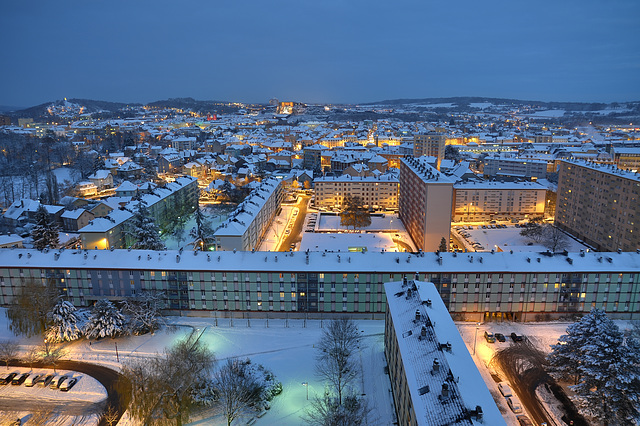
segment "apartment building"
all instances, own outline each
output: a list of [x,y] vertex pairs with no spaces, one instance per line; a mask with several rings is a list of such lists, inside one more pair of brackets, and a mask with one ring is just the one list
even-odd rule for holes
[[509,220],[516,219],[520,220],[543,216],[546,208],[546,188],[536,182],[503,182],[467,181],[454,183],[453,212],[453,222],[483,222],[493,220]]
[[401,161],[399,184],[399,196],[398,200],[399,212],[399,217],[417,247],[424,251],[437,251],[442,238],[449,239],[451,219],[451,205],[453,194],[453,187],[454,179],[447,177],[427,163],[428,156],[419,158],[409,157]]
[[614,251],[620,249],[624,251],[634,251],[640,248],[640,174],[620,169],[614,165],[605,165],[577,160],[572,161],[564,161],[560,164],[555,219],[555,224],[600,251]]
[[640,147],[622,148],[616,147],[613,151],[613,158],[616,165],[621,169],[629,170],[635,172],[640,171]]
[[542,179],[546,178],[547,168],[547,162],[545,161],[527,159],[513,158],[507,158],[499,156],[485,157],[483,171],[484,176],[506,176]]
[[447,137],[445,134],[433,132],[422,134],[415,134],[413,144],[413,154],[416,158],[424,155],[436,157],[437,159],[437,168],[439,169],[440,162],[444,159],[445,147]]
[[396,210],[398,207],[399,178],[394,174],[388,174],[376,176],[353,176],[345,174],[339,177],[323,177],[314,179],[315,197],[316,206],[328,208],[341,206],[346,196],[359,197],[362,199],[364,206],[376,209],[387,209]]
[[402,282],[385,283],[386,303],[384,346],[398,424],[411,426],[456,424],[469,425],[489,424],[498,426],[506,424],[453,321],[434,284],[429,282],[410,281],[405,278]]
[[340,252],[260,252],[242,251],[198,252],[126,250],[66,250],[0,249],[0,305],[7,305],[17,293],[25,279],[52,280],[62,293],[77,306],[89,306],[101,298],[116,300],[137,295],[143,290],[164,292],[170,309],[183,311],[187,315],[231,315],[256,315],[260,312],[344,313],[365,318],[383,318],[386,304],[385,283],[409,277],[433,283],[453,318],[457,320],[482,321],[501,319],[528,321],[589,312],[592,307],[605,310],[610,317],[629,320],[640,319],[640,252],[551,254],[547,253],[439,253],[402,253],[380,252],[352,253]]
[[214,238],[217,250],[225,251],[232,250],[253,250],[257,249],[264,235],[276,214],[284,196],[280,179],[270,178],[261,182],[260,186],[253,190],[249,196],[230,214],[226,221],[222,223],[214,233]]
[[[197,195],[198,187],[196,178],[189,176],[177,177],[174,182],[170,182],[163,186],[154,187],[151,183],[147,185],[147,189],[140,190],[140,200],[146,204],[150,215],[158,226],[163,226],[174,219],[179,215],[193,212],[197,206]],[[126,235],[126,228],[136,209],[136,201],[130,201],[125,206],[125,210],[113,210],[105,216],[91,220],[89,224],[79,229],[83,247],[88,249],[125,248],[129,246]]]

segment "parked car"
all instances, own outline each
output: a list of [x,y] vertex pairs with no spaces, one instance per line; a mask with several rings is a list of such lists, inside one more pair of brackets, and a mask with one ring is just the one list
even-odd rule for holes
[[521,426],[534,426],[534,423],[525,415],[518,415],[517,418]]
[[514,332],[512,332],[510,336],[514,342],[522,342],[523,340],[523,336]]
[[36,374],[29,376],[25,381],[25,386],[28,387],[33,387],[37,382],[43,375],[44,374]]
[[43,380],[39,381],[38,384],[45,387],[49,386],[49,385],[54,378],[55,376],[55,374],[49,374],[44,377]]
[[505,336],[501,333],[495,333],[494,335],[497,341],[498,340],[500,342],[504,342],[506,341]]
[[504,397],[509,397],[513,395],[511,390],[509,386],[506,382],[500,382],[499,384],[498,382],[498,387],[501,393]]
[[59,387],[61,391],[66,392],[68,391],[77,383],[78,379],[79,378],[71,378],[68,380],[63,382]]
[[487,331],[484,332],[484,337],[487,342],[490,343],[495,343],[496,339],[493,333],[491,333]]
[[516,414],[522,413],[523,412],[523,408],[519,399],[514,396],[512,396],[507,398],[507,402],[512,411]]
[[25,382],[25,381],[29,376],[31,374],[27,373],[23,373],[23,374],[15,376],[12,380],[11,383],[13,385],[20,385]]
[[50,384],[50,388],[55,389],[55,388],[59,388],[60,386],[64,381],[64,380],[68,379],[68,376],[63,376],[58,376],[53,379]]
[[13,372],[2,376],[0,376],[0,385],[6,385],[12,382],[13,378],[20,373]]

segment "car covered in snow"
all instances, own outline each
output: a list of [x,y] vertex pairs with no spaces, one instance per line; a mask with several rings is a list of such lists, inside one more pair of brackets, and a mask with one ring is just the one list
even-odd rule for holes
[[501,382],[499,383],[498,384],[498,388],[503,396],[505,397],[509,397],[513,395],[509,385],[505,382]]
[[78,379],[79,378],[70,378],[62,383],[59,387],[61,391],[66,392],[68,391],[77,383]]

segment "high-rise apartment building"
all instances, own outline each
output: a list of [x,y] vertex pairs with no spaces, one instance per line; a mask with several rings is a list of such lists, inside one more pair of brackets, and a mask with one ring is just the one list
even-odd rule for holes
[[399,216],[417,248],[426,251],[437,251],[442,238],[449,239],[451,220],[451,210],[454,180],[442,174],[426,162],[426,158],[415,158],[409,157],[401,161],[399,196]]
[[418,134],[414,135],[414,148],[413,153],[416,158],[424,155],[429,156],[437,157],[437,167],[439,168],[440,163],[444,158],[446,138],[445,134],[433,132],[423,134]]
[[577,160],[575,161],[563,161],[560,165],[555,220],[555,224],[600,251],[634,251],[640,248],[640,174],[619,169],[613,165],[605,165]]

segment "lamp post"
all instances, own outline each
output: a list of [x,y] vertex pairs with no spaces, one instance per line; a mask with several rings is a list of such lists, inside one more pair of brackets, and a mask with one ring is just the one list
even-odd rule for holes
[[473,206],[473,202],[472,202],[468,205],[467,214],[467,221],[469,221],[470,209],[471,206]]
[[119,362],[119,356],[117,347],[117,343],[115,342],[114,342],[115,346],[115,349],[117,358],[117,362]]
[[477,323],[475,329],[474,339],[473,354],[475,357],[476,351],[477,333],[479,328],[480,323]]
[[306,387],[306,399],[308,400],[309,395],[308,391],[309,385],[308,387],[308,382],[302,382],[302,385]]

